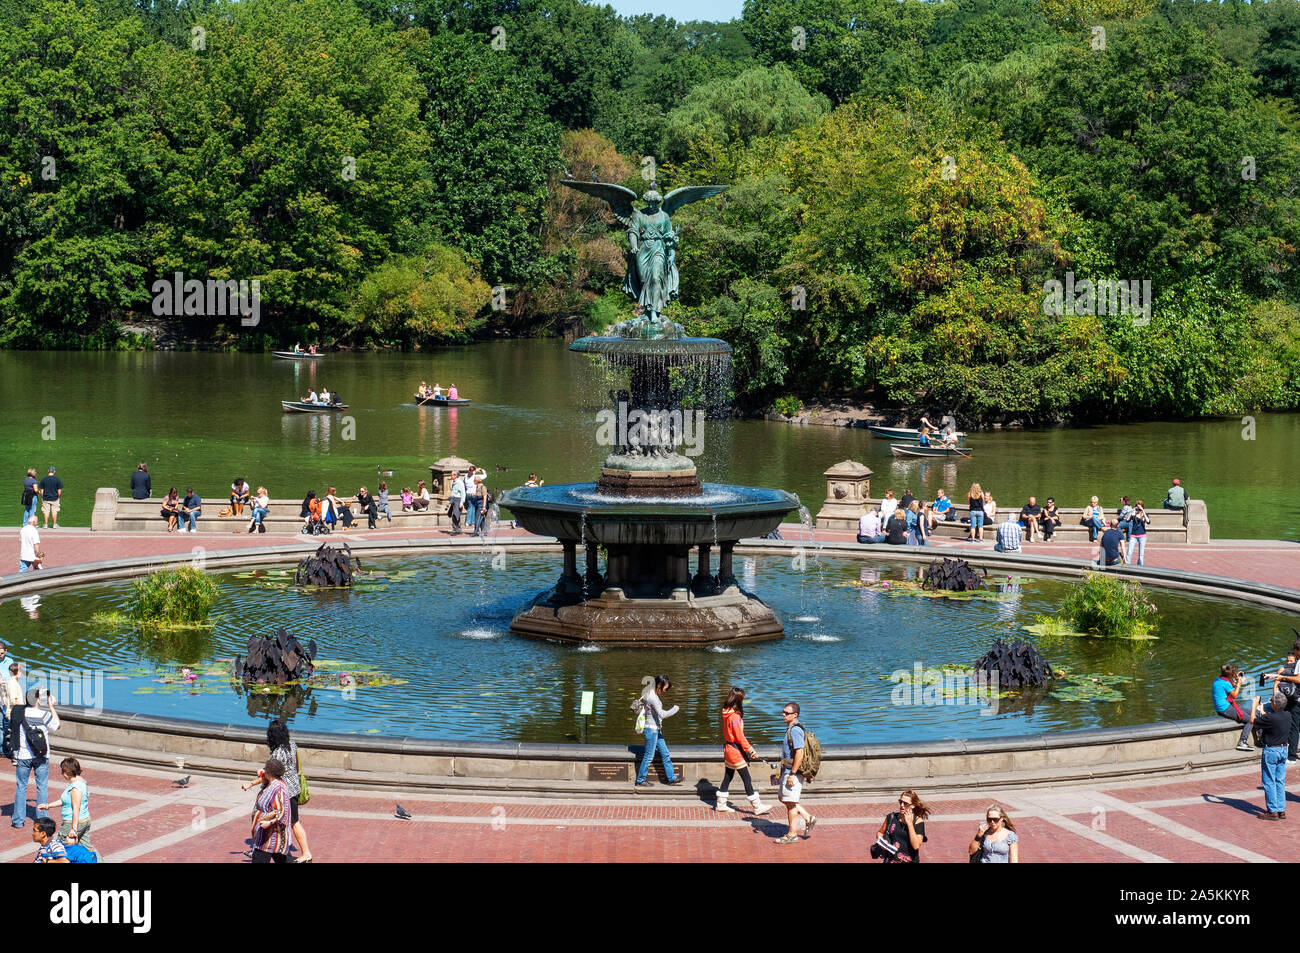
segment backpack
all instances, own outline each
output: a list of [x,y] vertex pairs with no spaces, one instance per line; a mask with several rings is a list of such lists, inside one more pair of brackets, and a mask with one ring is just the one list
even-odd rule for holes
[[[48,756],[49,748],[45,732],[42,727],[29,725],[26,719],[26,707],[19,719],[13,719],[21,722],[21,728],[26,738],[27,744],[33,758],[42,758]],[[13,749],[16,754],[21,746],[14,744]]]
[[821,757],[821,744],[813,733],[797,722],[787,732],[787,741],[795,725],[804,729],[805,735],[804,745],[803,749],[804,753],[799,772],[800,778],[805,782],[809,782],[815,779],[820,767]]
[[25,484],[22,495],[21,504],[25,508],[30,506],[35,497],[35,487]]
[[[1276,683],[1279,691],[1291,704],[1300,699],[1300,684],[1279,679]],[[1282,669],[1282,675],[1295,676],[1297,665],[1284,665]]]
[[78,843],[65,845],[65,854],[69,863],[99,863],[99,858],[96,851]]

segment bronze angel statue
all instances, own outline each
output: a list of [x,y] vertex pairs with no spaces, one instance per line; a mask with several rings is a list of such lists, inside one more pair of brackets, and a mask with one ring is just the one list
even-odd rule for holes
[[684,186],[661,196],[654,182],[641,198],[647,204],[645,209],[633,208],[638,195],[632,190],[616,184],[584,181],[564,180],[562,184],[605,200],[620,223],[625,226],[629,241],[628,265],[623,284],[623,291],[642,306],[643,316],[652,322],[659,322],[668,303],[679,295],[679,281],[676,260],[677,235],[672,224],[671,215],[682,206],[725,191],[726,186]]

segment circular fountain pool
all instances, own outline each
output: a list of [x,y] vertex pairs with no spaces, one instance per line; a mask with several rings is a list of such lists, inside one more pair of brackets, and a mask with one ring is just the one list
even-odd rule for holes
[[[629,705],[646,674],[665,673],[675,684],[667,700],[683,710],[666,724],[669,743],[717,743],[717,708],[732,683],[747,688],[746,728],[755,742],[779,740],[782,703],[800,700],[804,719],[827,744],[1016,735],[1040,731],[1132,725],[1208,715],[1210,683],[1224,660],[1258,672],[1290,641],[1294,616],[1232,600],[1153,590],[1160,613],[1159,641],[1137,643],[1025,636],[1020,627],[1057,607],[1069,583],[1045,577],[1002,583],[998,599],[967,601],[925,598],[881,583],[914,579],[916,564],[791,556],[736,557],[738,580],[782,614],[787,634],[781,641],[696,650],[587,648],[533,641],[509,635],[510,619],[535,593],[554,582],[554,556],[483,551],[479,554],[366,561],[379,574],[352,591],[311,591],[291,587],[291,568],[216,574],[223,588],[214,628],[206,632],[153,636],[87,624],[94,613],[122,608],[129,584],[111,583],[0,604],[0,625],[13,654],[35,669],[100,671],[103,708],[191,720],[256,725],[277,713],[302,730],[411,736],[445,740],[575,741],[581,736],[580,695],[596,693],[587,737],[592,742],[636,743]],[[1033,638],[1053,665],[1072,674],[1074,688],[988,703],[907,683],[915,670],[973,662],[997,636]],[[319,642],[325,665],[312,688],[290,696],[250,695],[228,678],[228,665],[250,636],[280,626]],[[377,683],[346,694],[335,676],[343,669]]]

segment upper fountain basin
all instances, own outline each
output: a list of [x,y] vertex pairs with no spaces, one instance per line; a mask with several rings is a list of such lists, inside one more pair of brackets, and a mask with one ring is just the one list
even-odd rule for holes
[[510,489],[500,499],[500,505],[513,513],[519,524],[532,533],[566,539],[584,539],[604,545],[691,545],[765,536],[779,525],[784,515],[799,508],[799,499],[786,491],[729,485],[703,483],[702,495],[689,497],[613,497],[599,493],[595,482]]
[[598,354],[614,357],[648,355],[667,357],[691,358],[730,355],[733,350],[726,341],[714,338],[692,337],[649,339],[614,337],[584,337],[573,342],[568,350]]

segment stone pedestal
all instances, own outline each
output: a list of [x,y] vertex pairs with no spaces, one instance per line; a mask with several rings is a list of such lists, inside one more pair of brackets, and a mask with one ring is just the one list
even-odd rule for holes
[[1189,500],[1184,510],[1184,525],[1187,532],[1186,543],[1208,544],[1210,540],[1210,530],[1206,505],[1204,500]]
[[[429,489],[431,496],[445,508],[450,499],[451,485],[456,478],[472,468],[472,464],[467,460],[454,456],[441,458],[429,467],[431,476]],[[390,486],[390,496],[393,490]]]
[[119,492],[116,488],[108,487],[97,488],[91,519],[91,531],[97,530],[110,531],[115,529],[115,519],[118,507]]
[[856,530],[861,516],[865,514],[869,495],[869,484],[872,471],[864,465],[855,461],[845,460],[824,472],[827,482],[827,497],[816,517],[816,527],[820,529]]

